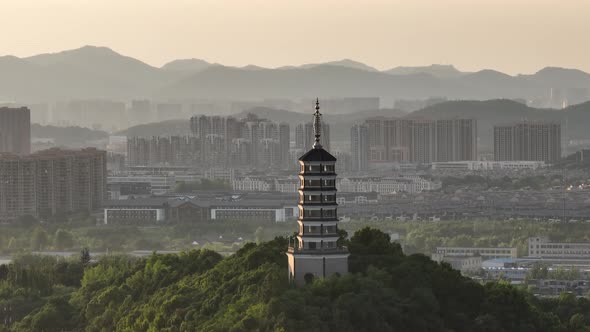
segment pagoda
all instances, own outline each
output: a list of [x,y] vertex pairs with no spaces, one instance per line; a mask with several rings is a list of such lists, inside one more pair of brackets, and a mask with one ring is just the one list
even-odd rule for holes
[[315,142],[312,149],[299,158],[300,169],[299,176],[300,181],[298,206],[299,210],[298,224],[299,228],[297,235],[291,238],[287,252],[289,269],[289,279],[299,286],[312,281],[315,278],[325,278],[337,274],[348,274],[348,252],[346,248],[339,245],[338,221],[336,197],[336,179],[335,166],[337,159],[322,147],[320,142],[321,134],[321,117],[319,99],[316,103],[313,123]]

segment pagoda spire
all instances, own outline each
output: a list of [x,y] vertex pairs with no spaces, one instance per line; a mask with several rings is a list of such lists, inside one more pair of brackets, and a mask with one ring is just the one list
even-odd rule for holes
[[322,114],[319,112],[320,108],[319,103],[319,98],[316,98],[316,103],[313,124],[315,138],[315,142],[313,146],[314,149],[321,149],[322,147],[320,143],[321,129],[321,118]]

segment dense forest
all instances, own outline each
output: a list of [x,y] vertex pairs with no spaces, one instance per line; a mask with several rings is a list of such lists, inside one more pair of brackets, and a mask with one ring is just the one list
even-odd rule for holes
[[462,276],[446,264],[437,264],[421,254],[404,255],[399,245],[391,242],[387,234],[371,228],[362,228],[346,241],[351,254],[349,261],[350,274],[322,280],[318,279],[301,288],[296,288],[287,281],[286,238],[277,238],[269,242],[247,244],[235,254],[224,258],[213,251],[196,250],[176,255],[153,255],[144,259],[112,255],[92,261],[86,251],[74,260],[59,260],[55,258],[23,255],[8,266],[0,266],[0,331],[553,331],[590,331],[590,300],[566,294],[554,299],[535,298],[525,291],[502,282],[482,285]]

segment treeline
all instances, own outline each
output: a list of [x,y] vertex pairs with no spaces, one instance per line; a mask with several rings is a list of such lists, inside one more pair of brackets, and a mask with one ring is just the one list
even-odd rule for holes
[[446,220],[435,222],[424,221],[412,222],[380,221],[373,221],[360,223],[350,222],[342,225],[347,231],[352,232],[367,226],[380,229],[386,233],[399,235],[399,241],[403,246],[405,253],[423,253],[428,255],[434,252],[437,246],[476,247],[514,247],[518,249],[518,254],[526,256],[528,252],[528,238],[536,236],[548,236],[552,241],[561,242],[590,242],[590,223],[582,222],[573,223],[555,222],[540,220],[499,220],[477,219],[478,220],[464,221]]
[[96,219],[87,217],[70,221],[66,219],[59,222],[48,222],[41,223],[33,217],[28,216],[22,218],[13,225],[2,225],[0,231],[0,256],[8,256],[33,251],[78,251],[85,246],[95,252],[127,252],[135,250],[181,250],[194,247],[192,242],[196,241],[202,246],[209,246],[216,242],[220,242],[224,245],[231,246],[236,242],[251,241],[264,241],[273,239],[277,234],[286,234],[292,231],[294,225],[290,223],[274,223],[251,221],[223,221],[158,225],[146,224],[144,228],[140,225],[97,225]]
[[[501,282],[482,285],[462,276],[447,264],[436,264],[423,255],[404,255],[399,245],[391,242],[388,235],[375,229],[363,228],[345,242],[350,250],[350,274],[313,282],[301,288],[294,287],[287,280],[286,238],[281,238],[258,244],[250,243],[231,256],[223,258],[217,253],[205,250],[193,251],[177,255],[154,255],[144,259],[135,259],[123,256],[106,256],[93,263],[83,259],[65,262],[46,258],[26,258],[0,270],[6,272],[0,275],[0,309],[10,307],[10,311],[0,310],[0,323],[9,331],[337,331],[589,331],[590,321],[590,300],[567,295],[554,299],[535,298],[525,291]],[[19,278],[24,274],[36,277]]]

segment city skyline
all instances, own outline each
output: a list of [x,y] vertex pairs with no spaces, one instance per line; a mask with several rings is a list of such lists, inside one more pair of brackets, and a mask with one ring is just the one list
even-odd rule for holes
[[249,0],[3,0],[1,8],[4,27],[0,33],[0,332],[7,331],[499,331],[590,332],[590,57],[590,46],[582,37],[590,28],[590,1],[570,0]]
[[[567,67],[590,71],[590,61],[586,57],[588,46],[578,41],[580,31],[588,30],[590,23],[584,19],[590,4],[573,1],[562,1],[558,7],[551,1],[480,1],[473,3],[458,0],[448,1],[372,1],[370,6],[348,2],[323,1],[319,2],[303,1],[286,5],[268,1],[257,1],[255,9],[251,3],[203,2],[174,1],[175,5],[162,1],[90,2],[77,2],[65,0],[27,1],[9,1],[3,4],[7,25],[21,27],[18,36],[7,30],[0,32],[3,43],[2,55],[29,56],[36,54],[57,52],[86,45],[100,45],[107,46],[158,67],[174,59],[197,58],[238,67],[250,64],[273,68],[282,66],[331,61],[348,58],[368,64],[382,70],[400,66],[419,66],[437,63],[454,65],[461,70],[474,71],[489,68],[512,74],[532,73],[546,66]],[[566,52],[558,45],[567,45],[577,51]],[[115,22],[104,26],[105,21]]]

